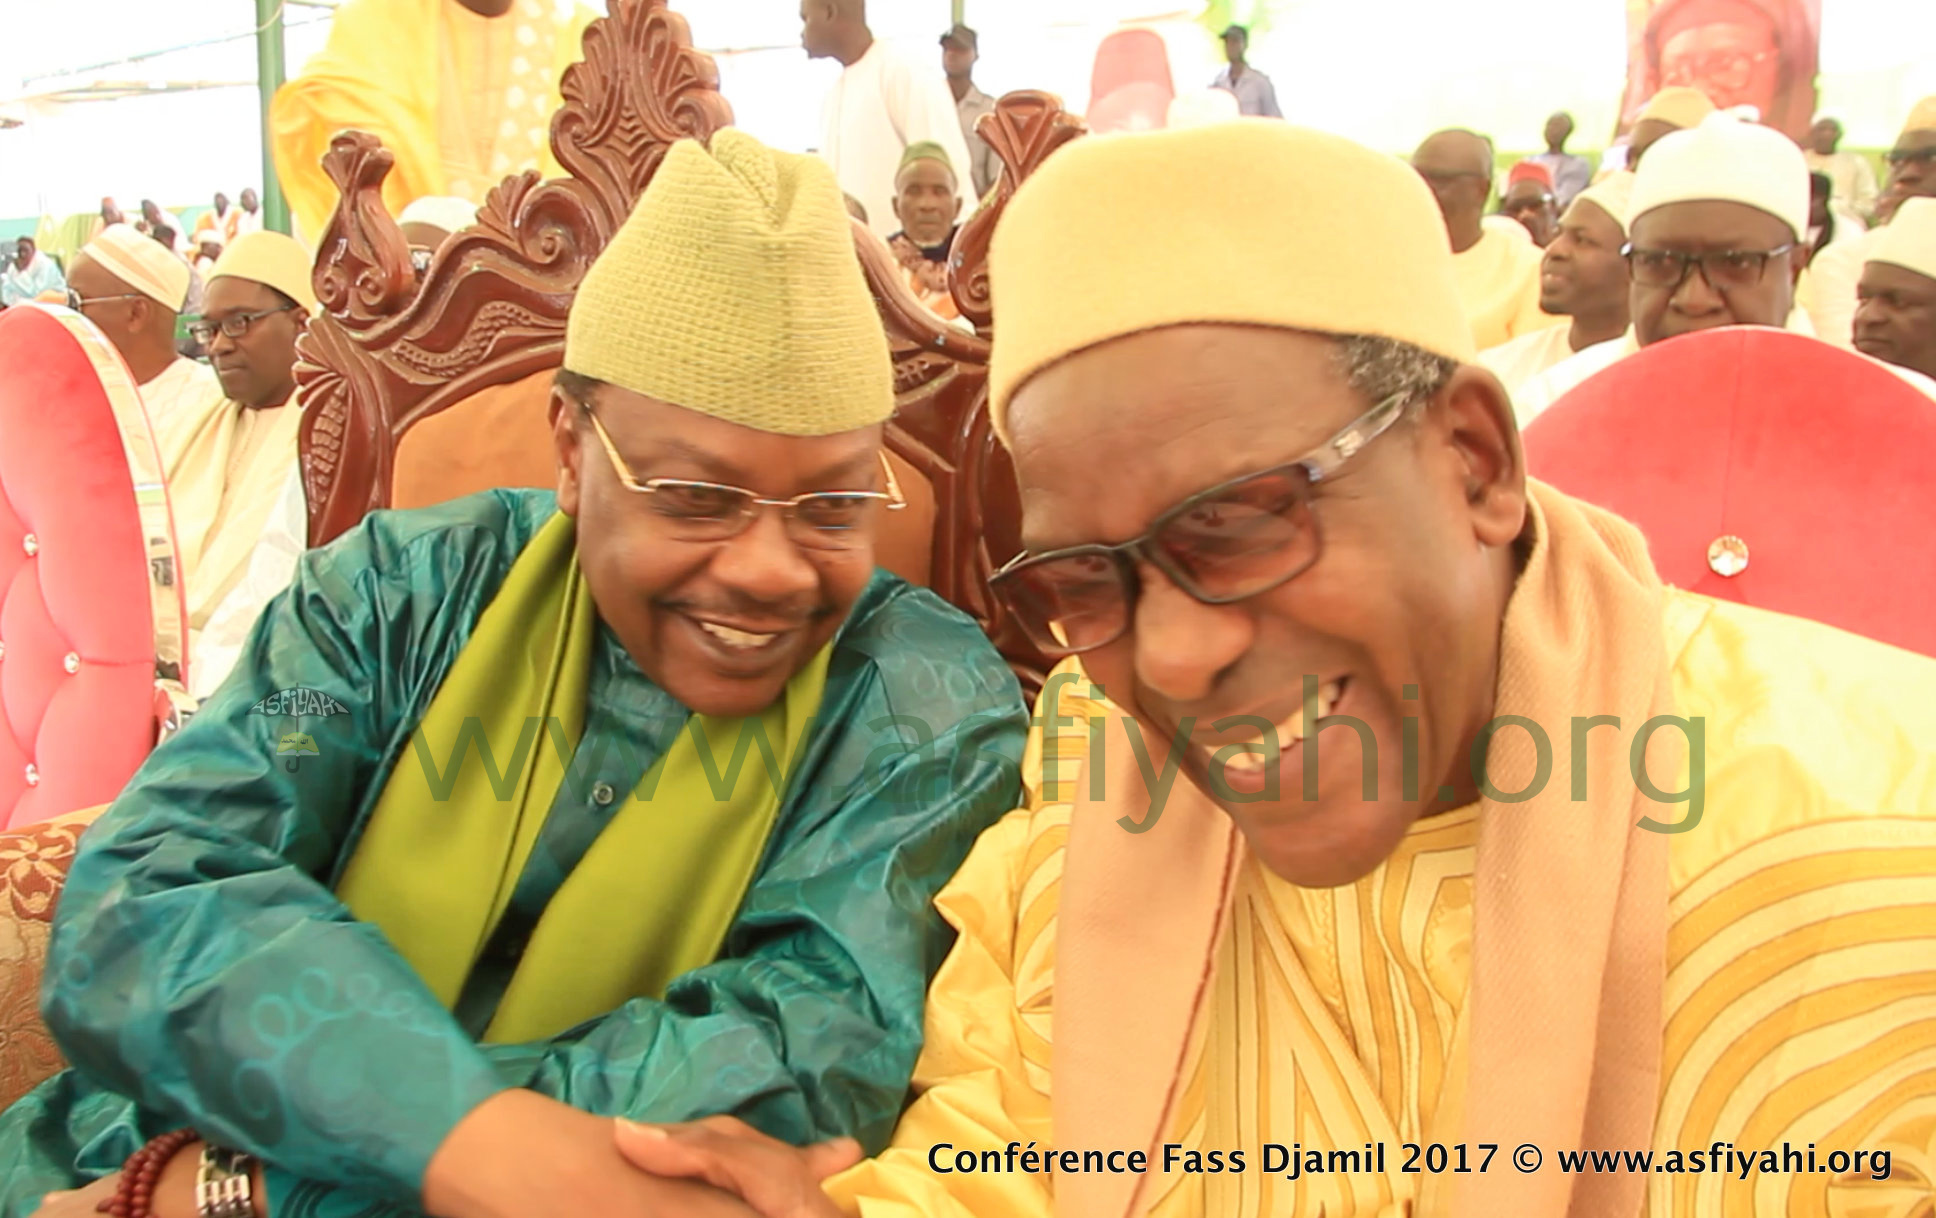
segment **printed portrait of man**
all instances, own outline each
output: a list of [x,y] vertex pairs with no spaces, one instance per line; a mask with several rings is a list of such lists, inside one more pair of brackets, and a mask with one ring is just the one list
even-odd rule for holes
[[1622,120],[1623,131],[1638,110],[1662,87],[1689,86],[1702,90],[1719,109],[1753,105],[1764,123],[1798,139],[1807,132],[1816,104],[1820,0],[1660,0],[1629,5],[1629,19],[1636,29]]

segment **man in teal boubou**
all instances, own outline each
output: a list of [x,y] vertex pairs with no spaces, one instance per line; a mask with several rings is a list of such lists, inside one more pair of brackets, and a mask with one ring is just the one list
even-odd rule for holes
[[[934,596],[874,567],[874,537],[901,501],[880,446],[893,395],[887,344],[857,264],[840,194],[825,166],[731,132],[677,146],[578,293],[550,414],[560,465],[558,492],[499,490],[419,512],[381,512],[303,560],[293,584],[269,606],[228,683],[149,761],[84,840],[56,921],[43,1010],[73,1066],[0,1115],[0,1218],[91,1212],[125,1159],[158,1133],[189,1125],[199,1137],[162,1167],[152,1198],[158,1218],[194,1213],[193,1179],[203,1158],[226,1163],[276,1216],[427,1213],[459,1217],[743,1212],[723,1193],[634,1171],[616,1153],[609,1117],[671,1122],[727,1112],[796,1145],[846,1136],[879,1148],[898,1116],[921,1039],[924,990],[952,938],[930,903],[979,832],[1014,805],[1026,712],[1014,677],[973,623]],[[280,690],[318,691],[344,708],[319,718],[250,712]],[[278,753],[292,730],[309,738],[299,768]]]

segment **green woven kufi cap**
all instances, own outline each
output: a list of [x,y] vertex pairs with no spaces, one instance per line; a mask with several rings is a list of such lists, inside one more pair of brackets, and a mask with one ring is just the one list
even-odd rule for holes
[[831,170],[817,157],[775,152],[743,132],[728,128],[713,135],[710,150],[691,139],[674,144],[624,226],[585,276],[568,320],[565,368],[675,405],[761,431],[802,436],[835,434],[883,422],[894,408],[892,369],[885,333],[854,250],[851,222]]

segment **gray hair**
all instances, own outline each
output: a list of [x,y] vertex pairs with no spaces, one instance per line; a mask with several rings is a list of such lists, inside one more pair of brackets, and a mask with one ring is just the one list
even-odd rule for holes
[[1445,386],[1459,366],[1455,361],[1406,342],[1379,336],[1353,335],[1340,338],[1334,348],[1340,369],[1353,389],[1372,404],[1401,394],[1408,403],[1408,409],[1414,409]]

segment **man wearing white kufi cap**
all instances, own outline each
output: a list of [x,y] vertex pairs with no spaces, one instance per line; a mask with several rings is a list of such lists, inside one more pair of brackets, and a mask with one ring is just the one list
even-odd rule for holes
[[288,523],[274,509],[297,479],[298,437],[302,416],[294,378],[295,344],[315,306],[309,256],[293,238],[269,230],[242,235],[227,246],[210,273],[202,317],[190,330],[208,352],[224,394],[200,410],[179,412],[156,429],[176,533],[178,565],[185,583],[190,628],[188,678],[192,695],[203,698],[221,682],[267,598],[286,585],[294,564],[286,558],[272,579],[242,587],[265,533]]
[[[611,1117],[666,1121],[727,1112],[795,1145],[847,1135],[878,1150],[902,1107],[921,1036],[924,991],[948,934],[931,901],[983,829],[1014,806],[1026,711],[1013,673],[970,618],[873,565],[873,541],[897,492],[882,460],[882,428],[894,405],[890,356],[831,169],[731,130],[675,145],[576,295],[551,412],[559,490],[495,490],[425,510],[382,512],[302,560],[291,588],[268,605],[232,675],[94,826],[65,886],[45,988],[48,1025],[88,1073],[59,1076],[0,1116],[0,1214],[26,1214],[39,1194],[114,1170],[154,1129],[186,1125],[253,1158],[255,1213],[544,1215],[745,1214],[706,1186],[648,1178],[618,1157]],[[153,1186],[154,1213],[192,1213],[197,1150],[187,1148]]]
[[222,396],[216,376],[208,366],[181,356],[175,346],[176,321],[188,297],[191,277],[187,264],[159,243],[126,224],[109,225],[76,255],[68,276],[69,302],[101,329],[122,356],[139,387],[151,424],[161,432],[178,418],[200,412]]
[[1560,218],[1557,234],[1542,254],[1539,305],[1545,313],[1573,318],[1569,327],[1547,327],[1479,353],[1478,362],[1498,375],[1510,393],[1516,394],[1527,381],[1589,347],[1624,336],[1629,324],[1629,275],[1622,252],[1632,174],[1608,176],[1580,192]]
[[1807,260],[1803,249],[1810,202],[1808,170],[1799,148],[1779,132],[1717,113],[1694,128],[1662,137],[1637,172],[1629,204],[1631,307],[1636,338],[1640,346],[1698,330],[1736,323],[1782,327],[1794,311],[1794,284]]
[[[1528,477],[1509,402],[1474,353],[1431,194],[1389,156],[1279,121],[1246,119],[1210,127],[1080,139],[1050,157],[1013,197],[994,236],[990,272],[1000,324],[990,365],[990,421],[1015,461],[1024,549],[991,580],[1017,628],[1062,663],[1047,678],[1024,775],[1028,802],[987,834],[937,903],[960,933],[934,984],[914,1097],[887,1151],[824,1186],[847,1214],[902,1218],[1531,1218],[1822,1214],[1822,1192],[1887,1198],[1888,1147],[1924,1143],[1936,926],[1918,912],[1936,893],[1922,850],[1935,840],[1936,661],[1813,624],[1662,586],[1637,528]],[[828,1164],[717,1126],[619,1134],[633,1161],[783,1197]],[[1645,1172],[1562,1168],[1580,1148],[1666,1153],[1754,1149],[1753,1180]],[[1789,1174],[1773,1144],[1885,1155],[1841,1176]],[[1419,1171],[1404,1143],[1448,1146],[1446,1172]],[[1272,199],[1268,217],[1229,209],[1229,197]],[[1663,804],[1665,775],[1703,811]],[[814,1212],[755,1201],[764,1218]]]
[[[1796,284],[1805,266],[1809,207],[1809,171],[1798,147],[1773,130],[1717,112],[1692,129],[1671,133],[1654,145],[1634,179],[1628,219],[1632,330],[1620,339],[1590,347],[1525,384],[1514,397],[1522,427],[1577,384],[1644,346],[1683,334],[1729,325],[1784,327],[1814,337],[1808,316],[1796,303]],[[1936,386],[1914,373],[1901,373],[1923,391],[1936,393]]]
[[1890,173],[1876,204],[1877,227],[1851,241],[1833,243],[1816,257],[1804,282],[1804,299],[1820,337],[1847,348],[1853,340],[1853,319],[1857,306],[1857,285],[1867,261],[1869,249],[1902,201],[1913,197],[1936,197],[1936,94],[1922,99],[1913,106],[1896,141],[1886,156]]
[[1936,198],[1912,197],[1901,203],[1890,223],[1871,240],[1858,291],[1859,304],[1854,321],[1854,344],[1863,354],[1936,378]]

